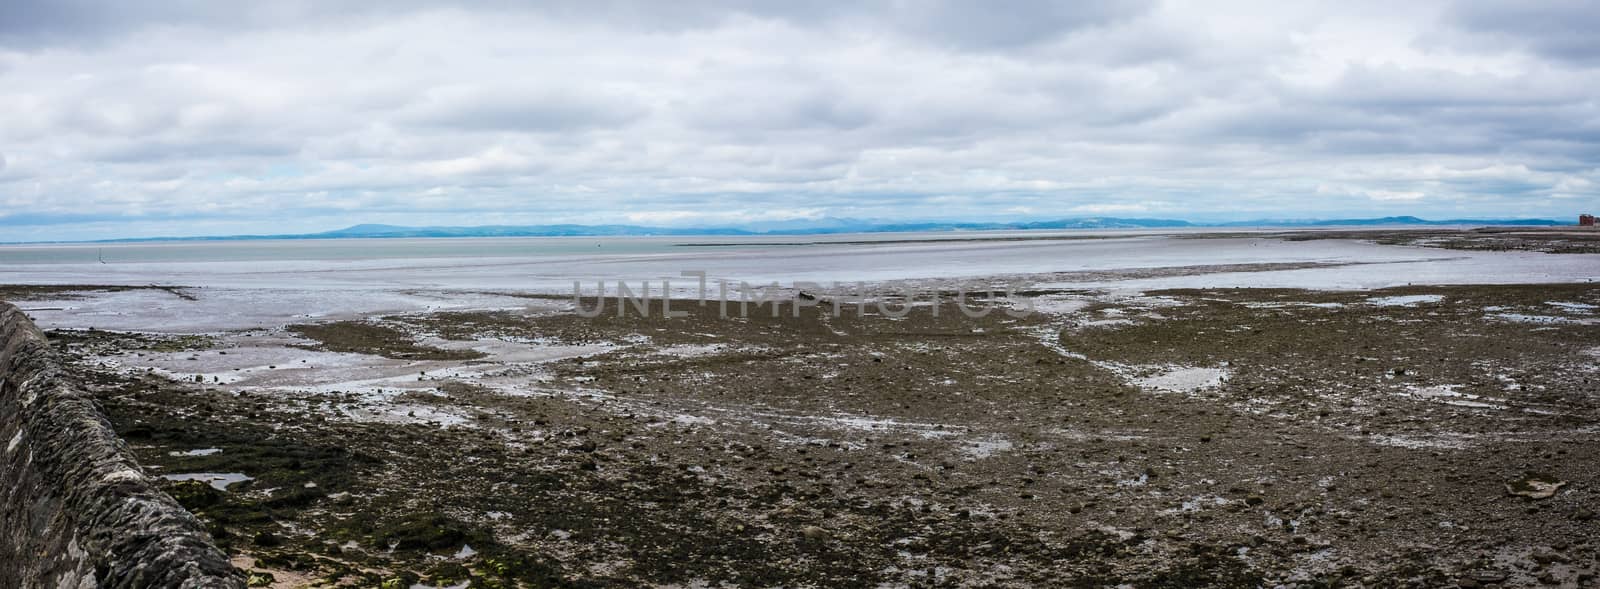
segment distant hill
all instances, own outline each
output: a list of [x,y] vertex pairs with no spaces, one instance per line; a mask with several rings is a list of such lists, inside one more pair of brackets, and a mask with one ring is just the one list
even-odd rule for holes
[[1303,226],[1372,226],[1395,225],[1446,226],[1470,225],[1477,226],[1555,226],[1572,224],[1546,219],[1471,219],[1427,220],[1412,216],[1391,216],[1378,218],[1318,220],[1264,220],[1218,223],[1212,226],[1284,226],[1288,227]]
[[887,222],[844,219],[827,219],[798,222],[778,222],[737,227],[670,227],[627,225],[589,225],[567,224],[543,225],[435,226],[414,227],[378,224],[360,224],[332,231],[304,234],[216,236],[173,238],[146,238],[101,240],[107,242],[289,239],[519,237],[580,236],[692,236],[805,235],[858,233],[1029,230],[1223,227],[1417,226],[1465,225],[1470,226],[1512,225],[1519,226],[1555,226],[1572,224],[1546,219],[1471,219],[1427,220],[1412,216],[1393,216],[1377,218],[1351,219],[1260,220],[1210,223],[1168,219],[1101,217],[1086,217],[1039,221],[1007,222]]
[[502,237],[525,236],[614,236],[649,235],[744,235],[753,233],[745,230],[720,228],[673,228],[624,225],[569,225],[501,226],[463,226],[413,227],[386,225],[364,224],[326,232],[293,236],[293,238],[351,238],[404,237]]

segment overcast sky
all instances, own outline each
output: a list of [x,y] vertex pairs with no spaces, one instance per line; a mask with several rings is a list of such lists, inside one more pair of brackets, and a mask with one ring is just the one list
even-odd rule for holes
[[9,0],[0,3],[0,241],[328,230],[355,223],[438,224],[607,223],[717,225],[825,217],[896,219],[1043,219],[1076,216],[1169,217],[1197,220],[1414,214],[1427,217],[1570,217],[1600,208],[1600,13],[1594,2],[950,2],[639,1],[463,2],[447,9],[426,2]]

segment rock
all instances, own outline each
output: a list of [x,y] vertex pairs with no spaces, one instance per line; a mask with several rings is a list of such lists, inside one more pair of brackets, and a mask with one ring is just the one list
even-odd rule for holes
[[802,537],[809,542],[821,542],[827,540],[830,535],[826,530],[820,527],[812,525],[802,527],[801,531]]
[[470,540],[470,534],[463,523],[437,513],[413,513],[376,530],[369,542],[372,547],[402,551],[435,551],[458,548]]
[[1497,571],[1480,571],[1473,573],[1471,579],[1481,584],[1485,584],[1500,583],[1507,579],[1507,574]]
[[1540,549],[1534,551],[1531,555],[1532,560],[1542,565],[1547,565],[1559,562],[1567,562],[1568,559],[1562,554],[1549,550]]
[[1537,473],[1525,473],[1522,478],[1506,483],[1505,486],[1509,494],[1534,499],[1545,499],[1553,496],[1563,488],[1567,483],[1547,474]]
[[185,508],[196,511],[213,506],[220,502],[223,494],[206,482],[198,481],[179,481],[168,488],[169,495]]
[[[244,587],[246,579],[215,545],[201,522],[155,486],[151,478],[142,472],[128,449],[120,444],[90,395],[70,379],[62,377],[62,362],[41,333],[20,309],[0,302],[0,431],[30,433],[12,438],[11,446],[18,452],[26,450],[30,460],[11,460],[0,472],[0,485],[8,499],[0,504],[0,522],[8,523],[0,537],[0,587]],[[200,505],[211,501],[202,493],[189,498]],[[19,561],[10,555],[34,555]],[[0,449],[8,445],[0,437]]]
[[281,545],[282,542],[280,538],[268,531],[262,531],[255,534],[252,540],[256,545],[264,547],[273,547]]

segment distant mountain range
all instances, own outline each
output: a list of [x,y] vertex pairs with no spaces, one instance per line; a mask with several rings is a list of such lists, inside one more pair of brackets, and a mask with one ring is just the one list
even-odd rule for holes
[[824,234],[965,231],[1216,227],[1220,228],[1263,227],[1398,226],[1491,226],[1555,226],[1572,224],[1546,219],[1473,219],[1427,220],[1412,216],[1393,216],[1377,218],[1318,220],[1260,220],[1210,223],[1168,219],[1099,217],[1070,218],[1046,221],[1012,222],[887,222],[832,218],[795,223],[779,223],[733,227],[664,227],[629,225],[587,225],[567,224],[545,225],[434,226],[418,227],[375,224],[362,224],[326,232],[302,234],[214,236],[177,238],[141,238],[102,240],[108,242],[215,240],[378,238],[584,236],[692,236],[813,235]]

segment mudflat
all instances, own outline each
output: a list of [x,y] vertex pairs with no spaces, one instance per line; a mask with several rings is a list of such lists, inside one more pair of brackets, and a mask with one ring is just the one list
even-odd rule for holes
[[559,298],[527,298],[527,308],[408,312],[189,335],[70,329],[51,332],[148,470],[174,479],[167,486],[263,584],[368,586],[1076,586],[1581,585],[1595,580],[1600,489],[1600,285],[1580,284],[1419,286],[1359,291],[1212,288],[1130,291],[1044,287],[1027,293],[1036,312],[1018,317],[1016,300],[967,302],[976,318],[947,301],[888,314],[874,306],[768,306],[723,318],[716,302],[674,301],[685,317],[618,315],[614,298],[599,318],[581,317]]

